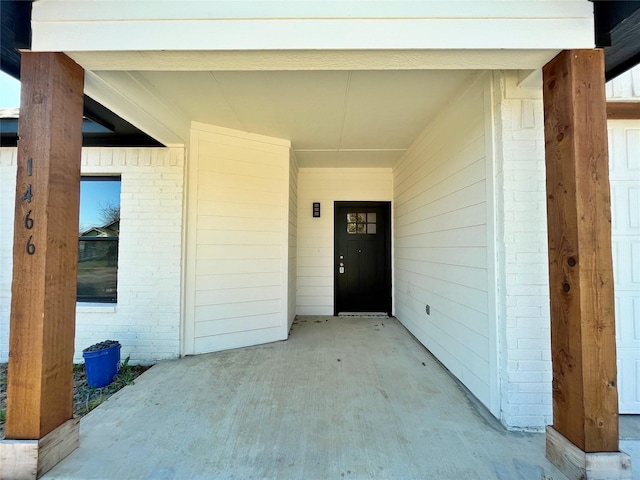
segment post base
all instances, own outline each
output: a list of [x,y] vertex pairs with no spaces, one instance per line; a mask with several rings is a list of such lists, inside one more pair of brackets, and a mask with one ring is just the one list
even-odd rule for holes
[[0,478],[4,480],[35,480],[43,475],[79,446],[79,418],[75,418],[66,422],[39,440],[0,440]]
[[631,458],[624,452],[608,452],[588,453],[584,452],[558,432],[551,426],[546,426],[546,457],[552,463],[571,480],[632,480],[632,473]]

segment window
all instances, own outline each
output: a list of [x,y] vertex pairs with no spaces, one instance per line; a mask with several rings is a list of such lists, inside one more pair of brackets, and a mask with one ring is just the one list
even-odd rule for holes
[[98,302],[115,303],[117,299],[117,276],[120,210],[120,177],[82,177],[80,189],[79,247],[78,262],[77,302]]
[[347,234],[376,234],[376,213],[347,213]]

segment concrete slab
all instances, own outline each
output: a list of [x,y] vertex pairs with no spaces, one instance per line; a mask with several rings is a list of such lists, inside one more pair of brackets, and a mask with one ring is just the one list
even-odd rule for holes
[[82,420],[80,447],[46,475],[44,479],[477,479],[561,480],[566,478],[545,459],[545,434],[509,433],[474,400],[395,319],[370,318],[299,317],[288,341],[159,363]]

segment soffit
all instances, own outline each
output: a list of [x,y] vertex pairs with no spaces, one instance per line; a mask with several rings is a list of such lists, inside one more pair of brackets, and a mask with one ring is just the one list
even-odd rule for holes
[[103,76],[121,87],[128,80],[143,86],[151,97],[162,99],[164,105],[171,105],[177,115],[197,122],[290,140],[300,165],[304,167],[361,167],[366,166],[391,167],[444,105],[458,94],[475,74],[469,70],[433,71],[285,71],[251,72],[105,72]]

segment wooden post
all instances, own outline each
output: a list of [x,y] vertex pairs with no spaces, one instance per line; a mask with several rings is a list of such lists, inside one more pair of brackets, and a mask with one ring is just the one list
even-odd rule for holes
[[[566,462],[566,445],[557,446],[565,440],[585,456],[576,478],[593,478],[585,474],[590,453],[598,452],[618,452],[618,409],[613,279],[611,248],[611,225],[604,66],[603,50],[574,50],[562,52],[543,68],[547,186],[547,208],[551,318],[551,339],[553,374],[553,431],[547,434],[547,455],[556,464]],[[627,478],[613,475],[606,478]]]
[[[27,449],[32,449],[34,440],[40,442],[49,434],[46,444],[62,444],[72,449],[64,439],[50,438],[56,428],[65,436],[77,436],[77,422],[73,421],[73,365],[77,269],[79,196],[84,70],[64,54],[23,52],[21,64],[21,107],[20,111],[14,235],[13,276],[10,326],[6,432],[7,441],[24,441]],[[42,457],[60,457],[61,453],[37,451],[37,471],[42,474]],[[20,442],[12,442],[12,449],[20,449]],[[75,432],[69,432],[69,425],[75,425]],[[25,471],[33,471],[33,465],[27,465]]]

